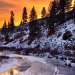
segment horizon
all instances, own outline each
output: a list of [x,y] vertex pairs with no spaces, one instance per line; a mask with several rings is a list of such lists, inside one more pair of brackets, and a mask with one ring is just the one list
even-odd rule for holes
[[[2,28],[4,22],[6,19],[7,24],[10,19],[10,11],[14,11],[15,16],[14,14],[15,20],[15,26],[18,26],[19,25],[22,18],[22,16],[23,8],[26,7],[27,8],[28,18],[30,13],[30,12],[33,6],[34,6],[38,16],[38,18],[41,18],[41,11],[43,7],[45,7],[47,11],[49,5],[51,1],[52,0],[45,0],[47,1],[43,0],[44,1],[38,0],[39,1],[31,0],[26,1],[28,0],[15,0],[17,1],[13,0],[13,2],[10,0],[4,1],[6,0],[0,0],[0,11],[1,9],[0,14],[0,28]],[[41,3],[42,3],[42,4],[41,5]]]
[[[1,29],[5,20],[6,20],[7,25],[8,23],[8,22],[10,19],[10,11],[14,11],[15,16],[14,14],[15,21],[15,26],[17,26],[21,23],[20,22],[22,19],[23,8],[26,7],[27,8],[28,18],[30,13],[30,12],[33,6],[34,6],[39,20],[40,17],[41,19],[41,11],[44,6],[46,9],[46,11],[48,11],[48,7],[50,3],[52,0],[45,0],[47,1],[43,0],[44,1],[38,0],[39,1],[31,0],[26,1],[28,0],[15,0],[17,1],[13,0],[13,2],[10,0],[4,1],[6,0],[0,0],[0,11],[1,9],[0,14],[0,27]],[[74,6],[74,0],[72,0],[72,6]],[[41,5],[41,3],[42,3],[42,4]]]

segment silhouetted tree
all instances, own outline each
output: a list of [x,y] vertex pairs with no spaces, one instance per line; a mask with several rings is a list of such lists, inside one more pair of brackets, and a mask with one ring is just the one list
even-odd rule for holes
[[36,32],[37,28],[36,30],[37,26],[38,28],[37,24],[38,26],[37,22],[38,23],[36,19],[37,19],[37,16],[34,5],[30,13],[30,23],[29,27],[30,31],[30,35],[33,35],[34,36]]
[[34,36],[37,29],[36,30],[37,25],[37,21],[35,20],[30,22],[30,28],[29,26],[30,32],[30,36]]
[[6,21],[5,21],[1,30],[1,33],[4,35],[6,35],[7,30],[7,26]]
[[52,4],[52,7],[50,13],[50,18],[49,16],[47,23],[48,21],[48,26],[49,32],[53,32],[54,30],[54,25],[56,21],[57,8],[57,5],[55,0],[54,0]]
[[43,18],[46,17],[46,10],[44,6],[41,13],[41,17]]
[[30,20],[31,21],[38,19],[37,18],[37,16],[36,11],[34,5],[30,13],[30,18],[29,16]]
[[12,10],[11,12],[10,15],[11,13],[10,20],[10,21],[8,25],[8,28],[10,32],[14,31],[14,26],[15,28],[14,23],[14,12]]
[[66,0],[60,0],[60,5],[59,3],[61,12],[62,16],[62,19],[65,20],[65,10],[66,4]]
[[30,29],[30,33],[32,33],[34,35],[37,25],[37,16],[36,11],[34,5],[30,13],[30,26],[29,24]]
[[50,16],[51,8],[51,3],[52,5],[51,1],[48,8],[48,12],[47,16]]
[[35,38],[38,34],[39,29],[39,25],[37,19],[37,15],[35,9],[35,7],[33,7],[30,13],[30,18],[29,31],[30,31],[29,34],[29,43],[27,44],[31,44],[31,43]]
[[58,11],[57,10],[57,5],[55,0],[54,0],[52,4],[52,7],[50,13],[50,17],[53,19],[54,23],[56,19],[56,15]]
[[27,15],[27,11],[26,7],[24,7],[22,16],[23,24],[26,24],[27,22],[27,17],[28,19]]
[[27,44],[30,44],[38,35],[40,30],[39,25],[37,20],[34,20],[30,22],[29,27],[29,32],[30,30],[29,35],[29,43]]
[[20,25],[20,27],[23,23],[21,19]]

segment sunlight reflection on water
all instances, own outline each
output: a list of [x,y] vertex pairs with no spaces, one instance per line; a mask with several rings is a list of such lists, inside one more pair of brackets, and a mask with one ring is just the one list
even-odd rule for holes
[[0,74],[1,75],[17,75],[21,72],[26,71],[30,66],[31,65],[27,66],[18,66],[14,67],[7,71]]
[[16,71],[16,67],[13,67],[13,68],[1,74],[0,75],[16,75],[20,72],[17,70]]

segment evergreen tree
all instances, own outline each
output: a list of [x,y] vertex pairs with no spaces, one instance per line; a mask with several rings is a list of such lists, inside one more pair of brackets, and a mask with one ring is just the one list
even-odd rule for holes
[[34,20],[30,22],[29,27],[29,32],[30,30],[29,35],[29,43],[27,44],[31,44],[31,43],[36,37],[40,38],[38,37],[39,33],[40,30],[39,25],[37,20]]
[[61,12],[62,16],[62,19],[65,20],[65,13],[66,1],[68,0],[60,0],[60,5],[59,3]]
[[57,5],[55,0],[54,0],[52,4],[52,7],[50,13],[50,17],[48,19],[48,27],[50,33],[51,31],[51,34],[54,30],[54,25],[56,21],[57,8]]
[[52,16],[54,20],[57,13],[57,5],[55,0],[54,0],[52,4],[52,7],[50,12],[50,16],[52,19]]
[[30,20],[31,21],[38,19],[37,18],[37,16],[36,11],[34,5],[30,13],[30,18],[29,16]]
[[11,12],[10,15],[11,13],[10,19],[10,23],[9,21],[8,28],[11,33],[13,31],[15,26],[14,25],[14,12],[12,10]]
[[30,36],[34,36],[37,29],[36,30],[37,26],[37,21],[35,20],[30,22],[30,28],[29,26],[30,30],[29,28],[30,32]]
[[34,7],[33,7],[30,13],[30,18],[29,31],[30,31],[29,34],[29,40],[28,44],[32,44],[30,43],[35,39],[33,38],[37,37],[39,29],[39,25],[37,19],[37,15]]
[[6,21],[5,21],[1,30],[1,33],[4,35],[6,35],[7,30],[7,26]]
[[37,25],[37,16],[36,11],[34,5],[30,13],[30,26],[29,24],[30,32],[30,36],[31,34],[34,35],[35,33],[35,32]]
[[20,27],[23,23],[21,19],[20,25]]
[[42,17],[41,15],[42,18],[46,17],[46,10],[44,6],[41,13]]
[[27,15],[27,11],[26,7],[24,7],[22,16],[23,24],[26,24],[27,22],[27,17],[28,19]]
[[50,16],[51,8],[51,3],[52,5],[51,1],[48,8],[48,12],[47,16]]

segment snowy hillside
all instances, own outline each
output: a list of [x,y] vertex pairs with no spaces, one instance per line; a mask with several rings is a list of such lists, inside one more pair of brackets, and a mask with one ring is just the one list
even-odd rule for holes
[[55,46],[56,48],[59,44],[60,46],[62,42],[62,45],[65,41],[65,43],[68,41],[66,40],[67,41],[64,40],[63,40],[62,36],[63,38],[63,34],[66,33],[64,32],[68,30],[72,32],[73,36],[71,37],[75,38],[73,37],[74,35],[75,25],[73,21],[74,20],[71,20],[57,27],[54,34],[50,36],[47,36],[48,32],[48,30],[45,25],[43,26],[41,26],[41,32],[42,36],[39,40],[37,39],[36,39],[33,41],[32,42],[29,46],[28,43],[29,30],[21,32],[13,33],[14,34],[10,35],[10,39],[13,39],[11,43],[10,41],[8,44],[2,46],[6,46],[13,47],[11,46],[16,47],[29,48],[30,47],[34,48],[35,47],[39,44],[40,44],[40,48],[44,48],[46,46],[47,47],[48,46],[53,48]]
[[[39,37],[33,38],[34,40],[29,44],[28,45],[29,39],[29,31],[28,27],[26,28],[28,29],[24,30],[24,27],[22,31],[20,31],[10,34],[9,37],[10,41],[8,42],[6,42],[3,35],[0,35],[0,61],[1,59],[0,64],[1,64],[0,69],[0,75],[13,75],[11,74],[16,75],[74,75],[75,73],[75,25],[73,20],[70,20],[66,22],[61,25],[56,26],[55,28],[55,32],[53,34],[49,35],[48,34],[48,29],[46,25],[47,24],[45,24],[41,26],[40,27],[40,31],[39,35],[42,37],[38,38]],[[30,56],[25,56],[25,55],[29,55]],[[6,67],[8,68],[5,68]]]
[[[42,37],[39,40],[36,39],[36,40],[34,40],[31,45],[32,47],[34,46],[32,44],[36,44],[37,45],[38,43],[34,43],[36,42],[39,41],[39,43],[41,47],[44,47],[46,42],[47,43],[50,44],[52,42],[52,43],[56,41],[57,44],[58,44],[64,40],[62,40],[62,35],[65,33],[66,30],[70,30],[71,32],[74,32],[75,26],[73,20],[71,20],[59,26],[59,27],[56,28],[57,30],[55,31],[55,34],[52,35],[53,36],[47,37],[47,35],[48,33],[47,33],[48,30],[46,29],[46,27],[43,26],[41,28]],[[19,43],[20,45],[23,44],[22,46],[25,48],[27,48],[27,46],[25,47],[25,44],[27,45],[27,41],[29,41],[27,40],[29,35],[29,31],[25,31],[21,33],[21,32],[15,33],[12,35],[10,37],[11,39],[14,39],[13,42],[8,43],[6,46],[15,46],[16,47]],[[57,36],[61,33],[60,37]],[[30,47],[29,45],[28,47]],[[22,44],[21,41],[22,41]],[[26,43],[25,43],[26,42]],[[52,44],[51,44],[52,45]],[[24,45],[24,46],[23,46]]]
[[[59,25],[55,27],[55,33],[51,34],[53,35],[48,36],[48,28],[46,26],[46,24],[45,24],[41,26],[40,25],[41,30],[39,34],[40,35],[42,36],[40,38],[36,38],[32,41],[31,42],[30,46],[28,43],[29,41],[29,37],[28,39],[29,35],[29,31],[28,27],[27,30],[19,31],[15,33],[11,34],[10,35],[10,39],[13,40],[7,43],[4,41],[4,39],[0,41],[1,45],[1,47],[8,47],[9,51],[10,49],[11,51],[13,46],[15,48],[12,50],[16,50],[19,51],[20,50],[23,55],[24,52],[22,51],[25,51],[27,49],[31,50],[32,49],[33,51],[33,47],[36,52],[34,53],[37,53],[38,51],[38,50],[42,50],[41,52],[45,52],[43,51],[48,52],[49,52],[53,55],[55,56],[56,55],[61,55],[61,54],[66,56],[69,57],[70,60],[71,58],[75,59],[75,25],[73,20],[70,20],[66,22],[61,25]],[[40,53],[40,51],[39,52]]]

